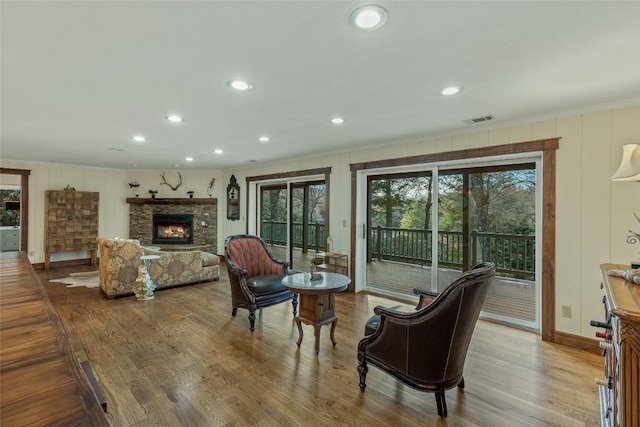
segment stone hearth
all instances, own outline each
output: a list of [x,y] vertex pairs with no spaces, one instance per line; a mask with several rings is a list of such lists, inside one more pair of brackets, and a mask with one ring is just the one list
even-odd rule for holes
[[183,250],[192,248],[217,254],[217,198],[164,198],[160,199],[144,198],[127,198],[126,200],[129,205],[129,238],[140,240],[143,245],[152,245],[153,233],[152,221],[154,214],[193,214],[193,245],[158,245],[167,250]]

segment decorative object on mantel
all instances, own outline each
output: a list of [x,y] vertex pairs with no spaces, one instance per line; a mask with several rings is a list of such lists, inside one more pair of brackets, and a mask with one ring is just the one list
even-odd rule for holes
[[155,199],[155,195],[157,194],[157,191],[151,190],[149,190],[150,195],[151,193],[151,198]]
[[162,180],[161,185],[166,185],[170,187],[173,191],[177,191],[177,190],[182,184],[182,178],[180,173],[178,171],[179,183],[174,186],[168,183],[166,180],[163,172],[160,176],[162,177]]
[[137,189],[141,185],[135,181],[133,182],[128,184],[132,191],[133,196],[138,197]]
[[232,175],[230,179],[230,183],[227,187],[227,219],[232,220],[240,220],[240,188],[234,175]]
[[207,189],[207,194],[210,196],[208,197],[212,197],[213,186],[214,186],[215,181],[215,177],[213,177],[209,182]]
[[187,193],[189,196],[189,198],[193,198],[194,192],[195,191],[187,191]]
[[73,187],[69,185],[68,185],[62,190],[65,191],[75,191],[77,190]]

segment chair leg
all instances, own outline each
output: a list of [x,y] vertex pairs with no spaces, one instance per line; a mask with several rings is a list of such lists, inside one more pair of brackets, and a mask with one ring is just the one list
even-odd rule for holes
[[297,315],[298,299],[298,294],[296,293],[294,293],[292,300],[293,311],[293,315],[295,316]]
[[437,410],[438,414],[443,419],[447,417],[447,409],[446,402],[445,393],[444,389],[439,391],[435,392],[435,397],[437,406]]
[[462,378],[459,384],[458,383],[458,387],[461,389],[464,389],[465,385],[464,380],[464,378]]
[[252,333],[255,329],[256,312],[257,308],[256,306],[252,306],[249,309],[250,329]]
[[366,387],[366,376],[368,372],[368,368],[366,362],[364,361],[359,362],[359,363],[357,368],[359,373],[359,386],[362,392],[363,391],[364,391]]
[[232,313],[231,313],[234,318],[237,314],[238,309],[237,307],[233,307],[232,309]]

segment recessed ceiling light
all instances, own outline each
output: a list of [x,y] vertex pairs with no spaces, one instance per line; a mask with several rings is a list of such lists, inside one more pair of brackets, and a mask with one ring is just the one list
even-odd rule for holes
[[223,152],[223,150],[221,149],[215,149],[214,152],[216,154],[222,154]]
[[138,164],[130,164],[130,166],[134,167],[138,167]]
[[187,157],[186,156],[185,161],[192,162],[194,159],[191,157]]
[[177,123],[183,122],[183,118],[182,117],[178,115],[172,114],[173,115],[168,115],[167,114],[166,119],[172,122]]
[[242,91],[248,90],[253,88],[253,85],[252,85],[245,81],[241,80],[232,80],[226,83],[232,88]]
[[145,142],[146,140],[147,139],[143,136],[139,135],[136,135],[132,137],[132,140],[136,142]]
[[260,142],[267,142],[271,139],[267,136],[260,136],[259,139]]
[[375,30],[381,27],[386,23],[388,15],[385,9],[376,5],[368,5],[357,9],[350,15],[350,19],[353,25],[357,28],[370,31]]
[[109,150],[113,151],[117,151],[121,152],[125,151],[124,149],[120,148],[109,148]]
[[336,124],[340,124],[344,123],[345,120],[343,118],[339,117],[335,117],[331,119],[331,123]]
[[443,95],[447,96],[454,95],[460,92],[462,88],[454,86],[451,86],[449,87],[444,88],[439,92]]

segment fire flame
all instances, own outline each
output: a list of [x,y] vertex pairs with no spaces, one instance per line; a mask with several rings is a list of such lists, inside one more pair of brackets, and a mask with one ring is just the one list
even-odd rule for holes
[[170,226],[162,227],[161,237],[168,238],[181,238],[185,237],[185,228],[182,226],[176,225],[172,225]]

